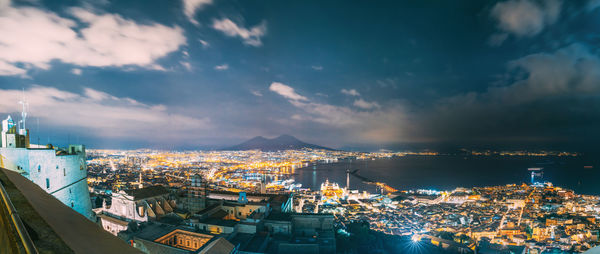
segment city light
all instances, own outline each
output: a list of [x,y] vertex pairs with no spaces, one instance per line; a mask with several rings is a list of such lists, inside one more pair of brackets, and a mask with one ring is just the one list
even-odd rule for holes
[[415,241],[415,243],[420,241],[420,236],[415,234],[411,237],[411,239],[414,243]]
[[476,254],[481,253],[600,253],[600,0],[372,1],[315,0],[261,1],[210,0],[46,1],[0,0],[0,193],[0,254],[27,252],[52,253],[261,253],[265,254],[446,253]]

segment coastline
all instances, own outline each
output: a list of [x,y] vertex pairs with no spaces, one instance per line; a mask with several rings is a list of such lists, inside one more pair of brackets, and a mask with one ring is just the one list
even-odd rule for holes
[[[530,175],[527,169],[531,167],[544,167],[544,172],[541,181],[551,182],[556,186],[573,190],[579,194],[600,195],[595,179],[600,179],[600,171],[596,162],[585,157],[529,156],[478,156],[444,155],[427,156],[421,155],[404,156],[371,160],[342,160],[332,163],[317,163],[314,171],[312,165],[297,169],[294,178],[297,182],[302,183],[302,187],[317,190],[322,182],[327,180],[336,182],[345,188],[346,180],[346,169],[357,170],[359,175],[371,180],[385,183],[399,190],[427,189],[444,190],[450,190],[460,187],[479,187],[526,183],[530,182]],[[364,183],[355,176],[350,175],[350,188],[372,192],[376,191],[375,186]],[[583,166],[594,166],[590,169]]]

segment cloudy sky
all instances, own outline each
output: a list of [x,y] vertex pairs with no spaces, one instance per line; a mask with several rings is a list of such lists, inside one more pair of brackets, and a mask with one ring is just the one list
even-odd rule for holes
[[0,0],[0,115],[18,114],[23,93],[29,104],[30,117],[27,123],[34,141],[58,143],[77,142],[96,148],[134,148],[138,147],[193,148],[218,147],[234,144],[257,135],[271,137],[288,133],[308,142],[334,147],[398,147],[404,144],[503,145],[593,146],[600,138],[600,1],[530,0],[486,1],[361,1],[230,1],[223,0],[141,1],[16,1]]

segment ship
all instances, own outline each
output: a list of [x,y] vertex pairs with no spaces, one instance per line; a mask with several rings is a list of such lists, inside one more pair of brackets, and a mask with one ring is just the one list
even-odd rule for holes
[[344,189],[340,188],[338,184],[334,182],[329,182],[327,178],[326,181],[322,183],[320,188],[322,200],[326,203],[335,203],[344,196],[345,192]]
[[268,184],[267,185],[267,189],[284,190],[291,191],[298,190],[302,187],[302,183],[296,183],[294,179],[286,179],[284,180],[277,180],[273,181]]

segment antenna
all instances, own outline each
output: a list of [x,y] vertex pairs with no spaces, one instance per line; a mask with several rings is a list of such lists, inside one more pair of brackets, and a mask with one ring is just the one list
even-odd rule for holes
[[36,132],[37,136],[37,144],[40,145],[41,145],[40,143],[39,128],[39,117],[36,118],[37,124],[37,128]]
[[24,89],[23,87],[22,94],[22,100],[18,103],[22,105],[22,110],[21,114],[22,120],[21,119],[22,124],[20,127],[20,129],[24,130],[23,133],[19,133],[22,135],[25,135],[26,130],[26,126],[27,110],[29,104],[28,103],[25,99],[25,94]]

